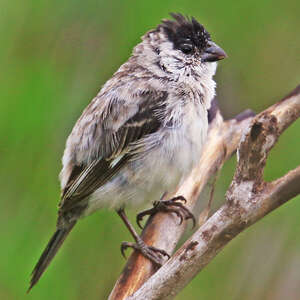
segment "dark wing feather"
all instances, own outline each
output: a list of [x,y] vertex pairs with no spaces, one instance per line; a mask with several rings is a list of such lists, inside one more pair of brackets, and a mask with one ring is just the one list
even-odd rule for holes
[[[60,205],[60,214],[64,214],[80,205],[83,210],[85,206],[82,201],[100,187],[111,179],[114,175],[118,173],[128,160],[132,158],[135,154],[130,152],[132,144],[137,142],[147,135],[156,132],[161,126],[161,120],[158,111],[164,108],[164,101],[167,96],[166,92],[158,98],[154,98],[154,94],[147,94],[143,101],[141,101],[138,112],[130,118],[115,132],[109,131],[105,132],[103,141],[114,145],[106,148],[105,145],[99,145],[100,148],[112,149],[106,152],[104,157],[102,153],[101,159],[92,161],[89,165],[84,168],[77,167],[71,174],[69,181],[63,193]],[[112,166],[112,162],[120,156],[120,160]]]
[[65,211],[72,209],[77,205],[80,201],[88,196],[104,184],[123,167],[126,162],[129,158],[129,154],[125,154],[120,160],[114,167],[110,167],[111,160],[100,159],[100,160],[92,162],[79,176],[76,181],[72,184],[63,197],[63,204],[59,207]]

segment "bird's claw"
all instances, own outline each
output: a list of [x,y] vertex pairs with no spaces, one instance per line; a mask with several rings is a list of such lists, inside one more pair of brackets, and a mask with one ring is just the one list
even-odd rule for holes
[[153,208],[143,211],[137,215],[136,219],[138,226],[142,229],[143,229],[142,225],[139,223],[143,220],[144,216],[149,215],[151,216],[160,211],[165,212],[171,212],[175,213],[180,220],[180,226],[184,220],[192,219],[193,224],[193,228],[195,227],[196,223],[195,217],[194,216],[190,211],[187,207],[186,209],[185,205],[187,201],[183,196],[178,196],[169,200],[165,200],[155,201],[153,204]]
[[121,251],[122,255],[126,260],[125,251],[128,248],[132,248],[135,250],[139,252],[145,257],[157,265],[160,266],[162,265],[162,256],[167,256],[169,260],[170,256],[165,250],[156,248],[152,246],[148,246],[141,240],[140,239],[137,243],[127,242],[122,242],[121,247]]

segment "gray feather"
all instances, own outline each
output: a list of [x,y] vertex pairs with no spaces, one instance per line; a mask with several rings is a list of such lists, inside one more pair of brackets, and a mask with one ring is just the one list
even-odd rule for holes
[[[63,192],[62,200],[59,206],[61,215],[69,214],[67,213],[78,205],[83,206],[81,201],[85,201],[88,196],[108,181],[137,153],[137,149],[136,145],[146,136],[155,132],[161,127],[162,122],[157,111],[161,110],[167,95],[165,92],[159,99],[154,93],[149,93],[142,94],[143,99],[140,103],[138,111],[123,124],[117,131],[109,130],[102,130],[102,139],[106,141],[99,145],[99,153],[100,159],[94,160],[83,169],[75,178],[71,176]],[[117,159],[119,161],[115,164],[111,163]],[[107,120],[103,120],[104,125]]]

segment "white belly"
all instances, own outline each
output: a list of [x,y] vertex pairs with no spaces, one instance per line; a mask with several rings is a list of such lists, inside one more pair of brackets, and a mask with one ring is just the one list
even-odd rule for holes
[[202,105],[196,110],[194,105],[190,105],[188,108],[188,118],[184,118],[181,124],[178,128],[165,128],[157,135],[164,136],[158,146],[151,150],[141,159],[124,168],[110,181],[96,191],[90,196],[89,203],[84,215],[88,215],[96,210],[104,207],[117,208],[123,205],[135,207],[139,207],[143,203],[158,200],[164,192],[173,190],[183,177],[188,174],[200,157],[204,142],[206,138],[208,125],[207,118],[207,111]]

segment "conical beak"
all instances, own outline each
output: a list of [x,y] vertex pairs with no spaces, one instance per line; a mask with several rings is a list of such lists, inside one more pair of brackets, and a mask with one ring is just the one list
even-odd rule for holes
[[202,63],[203,62],[214,62],[223,59],[227,57],[227,55],[223,49],[214,43],[212,42],[210,42],[208,47],[205,51],[201,56]]

